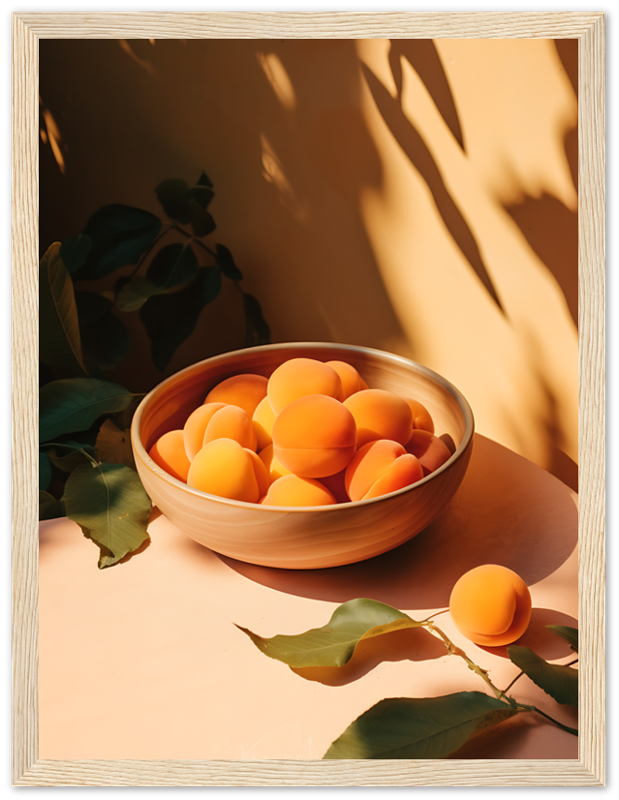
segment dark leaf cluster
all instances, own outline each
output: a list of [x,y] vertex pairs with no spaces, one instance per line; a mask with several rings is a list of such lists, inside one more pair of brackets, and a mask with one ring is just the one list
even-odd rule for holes
[[[50,246],[43,256],[39,266],[40,350],[42,385],[40,393],[39,514],[42,521],[67,514],[100,549],[99,567],[111,566],[144,545],[151,504],[135,470],[129,430],[138,397],[119,385],[104,379],[105,373],[121,364],[131,350],[131,338],[122,316],[136,311],[150,340],[153,363],[163,373],[179,346],[193,333],[203,310],[219,296],[223,278],[233,281],[240,290],[247,323],[246,339],[249,344],[269,343],[270,333],[257,300],[238,285],[243,277],[229,249],[220,243],[211,246],[203,240],[217,229],[208,207],[214,196],[211,179],[203,171],[194,186],[181,179],[163,180],[154,191],[164,213],[163,219],[147,210],[121,204],[105,205],[93,214],[80,234]],[[92,283],[131,266],[116,278],[113,291],[92,291]],[[169,234],[182,241],[161,242]]]

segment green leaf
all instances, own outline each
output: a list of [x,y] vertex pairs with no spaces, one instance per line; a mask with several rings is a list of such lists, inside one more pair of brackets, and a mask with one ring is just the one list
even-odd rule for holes
[[43,452],[39,452],[39,490],[43,491],[47,489],[51,480],[52,474],[52,468],[47,453]]
[[234,262],[232,255],[229,249],[223,245],[217,244],[216,247],[216,263],[220,268],[223,274],[232,280],[238,281],[242,279],[242,274]]
[[49,382],[39,392],[39,429],[40,443],[52,441],[61,434],[87,430],[99,416],[105,413],[112,413],[123,410],[131,401],[133,396],[123,387],[114,383],[93,378],[75,378]]
[[100,429],[96,444],[96,456],[98,460],[110,463],[125,465],[135,470],[135,463],[131,444],[130,433],[119,429],[111,419],[107,419],[103,423]]
[[137,276],[123,284],[116,299],[116,305],[118,309],[124,312],[129,312],[137,310],[141,308],[150,296],[160,293],[161,288],[144,276]]
[[81,234],[63,242],[60,248],[60,255],[69,273],[72,274],[79,270],[84,264],[92,248],[92,241],[88,235]]
[[76,274],[76,279],[98,279],[121,267],[136,263],[139,258],[153,242],[159,233],[162,225],[161,220],[153,214],[141,209],[120,204],[105,205],[92,215],[83,232],[92,239],[92,249],[84,265]]
[[198,262],[195,254],[189,244],[175,243],[164,247],[159,250],[150,265],[146,274],[147,279],[151,281],[162,291],[194,280],[198,273]]
[[95,454],[94,447],[88,444],[82,443],[72,440],[65,440],[62,444],[66,446],[50,447],[47,451],[48,457],[52,464],[64,472],[72,472],[75,467],[80,463],[88,459],[83,450],[94,458]]
[[214,192],[205,185],[196,185],[189,190],[189,197],[197,202],[201,208],[206,209],[214,196]]
[[129,332],[121,321],[112,313],[113,305],[111,300],[99,294],[91,292],[78,292],[76,295],[84,357],[86,363],[91,371],[96,367],[109,370],[115,367],[125,358],[129,351],[131,342]]
[[558,702],[576,707],[578,706],[578,670],[567,666],[550,664],[526,647],[512,645],[507,648],[510,659],[537,685]]
[[93,363],[104,370],[112,369],[122,362],[128,354],[131,346],[131,337],[126,327],[116,315],[110,314],[101,325],[85,330],[83,337],[85,355],[88,359],[88,363]]
[[332,744],[323,758],[328,759],[433,759],[444,758],[454,752],[475,734],[484,729],[496,725],[517,713],[515,709],[495,698],[478,692],[460,692],[435,698],[389,698],[379,702],[355,720]]
[[191,218],[191,213],[189,207],[189,187],[186,181],[181,179],[168,179],[163,181],[154,189],[158,200],[167,216],[171,219],[185,224],[189,222]]
[[149,298],[155,295],[167,292],[172,289],[176,290],[194,280],[198,273],[198,262],[194,252],[190,246],[177,243],[162,248],[158,252],[151,263],[145,277],[137,276],[122,285],[116,300],[117,307],[124,312],[128,312],[140,309]]
[[56,499],[48,492],[39,490],[39,520],[41,521],[65,516],[65,511],[64,504]]
[[156,367],[163,373],[179,345],[189,337],[194,330],[203,307],[216,298],[221,288],[221,274],[218,267],[200,268],[197,278],[186,288],[173,294],[159,295],[149,298],[140,311],[140,315],[152,344],[152,356]]
[[89,463],[78,465],[67,480],[63,497],[67,516],[80,525],[85,536],[95,542],[100,548],[99,568],[109,567],[138,548],[149,538],[146,529],[151,509],[151,502],[134,470],[122,465],[102,463],[94,467]]
[[357,645],[363,639],[371,638],[405,628],[420,627],[422,623],[415,621],[407,615],[388,605],[369,599],[362,598],[349,601],[337,607],[328,623],[321,628],[311,629],[299,635],[277,635],[271,638],[265,639],[240,626],[236,626],[249,636],[254,643],[265,655],[283,662],[294,668],[316,666],[342,666],[350,660]]
[[[206,235],[197,231],[208,227],[207,220],[211,216],[203,213],[214,196],[210,182],[203,172],[200,181],[196,185],[190,188],[185,180],[179,179],[168,179],[163,181],[156,187],[155,191],[158,199],[168,217],[183,224],[192,223],[196,235]],[[209,231],[213,230],[215,226],[213,221]],[[197,211],[193,206],[194,204],[198,207]],[[201,183],[203,179],[207,180]]]
[[256,298],[249,294],[244,292],[243,295],[243,302],[246,321],[246,334],[245,343],[247,347],[255,346],[270,343],[270,330],[268,325],[264,319],[259,302]]
[[70,376],[83,375],[86,371],[84,367],[78,317],[72,280],[60,256],[60,243],[56,242],[49,247],[41,260],[39,268],[39,310],[40,332],[39,344],[40,358],[43,363]]
[[568,642],[574,652],[578,653],[578,629],[569,626],[553,625],[545,626],[554,633]]
[[216,229],[216,224],[211,214],[194,199],[190,197],[189,204],[189,208],[191,215],[191,225],[195,236],[204,237]]
[[199,186],[205,186],[212,189],[213,188],[213,184],[209,178],[203,170],[201,175],[196,185]]

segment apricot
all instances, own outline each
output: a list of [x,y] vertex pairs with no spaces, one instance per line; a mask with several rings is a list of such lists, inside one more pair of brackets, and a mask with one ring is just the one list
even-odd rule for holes
[[270,486],[265,497],[260,502],[265,505],[286,506],[314,506],[331,505],[336,503],[335,498],[322,483],[316,480],[300,477],[292,473],[281,477],[273,482]]
[[257,437],[257,448],[259,452],[272,443],[272,429],[276,416],[271,407],[268,399],[265,395],[256,408],[252,417]]
[[340,377],[334,369],[323,362],[314,359],[304,358],[293,358],[285,362],[275,369],[268,381],[267,395],[271,406],[275,414],[279,415],[284,408],[297,399],[309,395],[323,395],[335,398],[339,396],[342,387]]
[[215,412],[225,407],[225,403],[208,403],[199,407],[192,412],[185,423],[183,430],[183,437],[185,449],[190,462],[202,447],[204,443],[204,436],[207,426]]
[[183,482],[187,482],[188,471],[190,467],[190,463],[185,450],[183,432],[182,430],[173,430],[162,435],[152,447],[149,452],[150,457],[163,469],[173,477]]
[[525,631],[529,623],[531,614],[531,596],[527,586],[517,573],[503,566],[489,564],[476,567],[463,575],[456,583],[452,590],[449,603],[451,616],[455,625],[464,636],[478,645],[487,646],[500,646],[509,644],[517,640]]
[[257,436],[252,420],[242,408],[234,405],[226,405],[213,414],[206,427],[203,442],[205,444],[216,439],[227,438],[235,440],[243,447],[255,451],[257,446]]
[[187,477],[187,485],[204,492],[229,499],[257,503],[267,490],[269,481],[265,466],[254,452],[243,447],[235,440],[223,438],[214,440],[206,444],[193,459]]
[[275,456],[273,450],[273,444],[270,444],[259,453],[259,456],[265,466],[270,477],[270,483],[285,475],[292,474],[290,470],[285,467]]
[[423,477],[423,469],[417,458],[407,453],[404,447],[395,441],[383,439],[370,442],[359,449],[346,469],[345,484],[349,498],[353,501],[365,500],[398,490],[414,483]]
[[248,373],[230,377],[224,380],[213,388],[206,396],[205,403],[219,402],[240,407],[251,417],[260,401],[266,396],[268,379],[260,375]]
[[336,360],[326,362],[327,365],[332,367],[338,374],[340,378],[342,386],[340,393],[337,398],[342,402],[351,395],[365,388],[368,388],[358,372],[354,367],[346,362]]
[[313,394],[301,397],[286,406],[278,416],[273,426],[273,436],[274,454],[281,463],[296,475],[307,478],[320,478],[335,474],[346,467],[354,455],[356,448],[356,429],[353,415],[344,405],[332,397],[321,394]]
[[454,454],[457,448],[455,443],[453,439],[450,434],[444,433],[438,437],[447,447],[452,455]]
[[351,413],[354,417],[357,429],[357,447],[362,447],[370,441],[382,439],[392,440],[404,445],[409,441],[413,428],[413,417],[411,409],[407,402],[397,395],[387,391],[378,389],[367,389],[355,393],[345,400],[343,404]]
[[345,486],[345,481],[346,469],[344,469],[334,475],[322,477],[320,481],[331,493],[335,498],[337,503],[346,503],[350,501]]
[[405,398],[406,401],[410,407],[413,415],[413,428],[427,431],[434,434],[435,430],[433,419],[427,409],[419,402],[413,399]]
[[427,431],[421,430],[414,430],[406,446],[407,451],[418,458],[424,470],[424,475],[430,474],[440,467],[451,457],[451,453],[445,442]]

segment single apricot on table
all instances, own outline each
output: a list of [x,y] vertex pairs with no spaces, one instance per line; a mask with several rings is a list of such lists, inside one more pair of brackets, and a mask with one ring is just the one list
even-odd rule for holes
[[371,441],[382,439],[392,440],[404,445],[409,441],[413,430],[413,415],[410,407],[406,401],[394,393],[379,389],[367,389],[355,393],[345,400],[343,404],[352,414],[355,420],[357,429],[357,447],[361,447]]
[[308,478],[320,478],[335,474],[346,467],[354,455],[356,448],[356,428],[353,416],[345,406],[334,398],[320,394],[304,396],[287,405],[277,418],[273,427],[273,437],[274,453],[277,459],[294,474]]
[[162,435],[152,447],[149,452],[149,456],[163,469],[173,477],[181,481],[186,482],[190,465],[185,449],[183,434],[183,430],[173,430]]
[[266,396],[268,379],[260,375],[248,373],[234,376],[224,380],[214,387],[207,395],[204,403],[220,402],[242,408],[251,418],[260,401]]
[[276,368],[269,378],[267,392],[270,404],[275,414],[279,415],[284,408],[297,399],[309,395],[322,395],[337,398],[341,391],[341,380],[337,372],[325,363],[314,359],[306,358],[293,358],[286,361]]
[[254,452],[243,447],[237,442],[231,439],[222,438],[209,442],[200,450],[191,463],[187,478],[188,485],[201,491],[218,496],[246,502],[255,503],[266,493],[269,481],[265,466]]
[[357,501],[380,496],[401,489],[414,483],[423,477],[423,469],[417,458],[407,453],[403,445],[391,440],[377,440],[368,443],[358,450],[346,469],[345,486],[350,500]]
[[517,573],[503,566],[490,564],[477,567],[467,572],[457,581],[452,590],[449,603],[452,620],[460,632],[470,641],[483,646],[500,646],[512,643],[522,636],[528,626],[531,615],[531,597],[528,587]]
[[273,482],[260,502],[265,505],[288,506],[311,506],[334,505],[336,501],[334,497],[323,484],[314,479],[302,478],[292,473],[281,477]]

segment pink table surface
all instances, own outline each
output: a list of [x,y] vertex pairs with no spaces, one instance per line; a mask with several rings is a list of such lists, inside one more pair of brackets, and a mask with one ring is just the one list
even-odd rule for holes
[[[338,604],[359,596],[386,602],[419,619],[446,608],[453,584],[463,572],[481,563],[500,563],[517,571],[530,586],[534,608],[529,629],[519,642],[546,658],[563,664],[574,658],[567,644],[545,629],[546,624],[577,625],[577,495],[547,472],[492,441],[477,435],[470,467],[462,485],[443,515],[420,535],[394,551],[362,563],[327,570],[289,571],[253,566],[222,557],[188,539],[157,512],[152,513],[150,546],[123,564],[99,572],[96,547],[66,517],[40,524],[40,759],[319,759],[353,719],[384,697],[436,696],[463,690],[485,691],[485,685],[457,656],[448,656],[443,645],[424,630],[406,630],[363,642],[345,667],[294,670],[261,654],[234,622],[264,636],[296,633],[325,624]],[[460,758],[577,759],[577,738],[531,714],[524,714],[474,739],[454,756]],[[462,638],[446,614],[441,614],[436,623],[504,688],[519,671],[500,649],[482,649]],[[556,703],[524,676],[511,691],[520,701],[536,705],[570,727],[577,726],[576,710]]]

